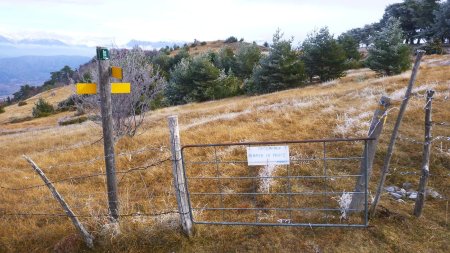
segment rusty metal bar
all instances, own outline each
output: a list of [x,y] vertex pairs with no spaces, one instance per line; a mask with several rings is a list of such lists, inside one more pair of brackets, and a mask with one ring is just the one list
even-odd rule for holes
[[283,144],[291,144],[312,143],[333,142],[359,142],[367,140],[375,140],[375,138],[348,138],[346,139],[323,139],[301,140],[279,141],[256,142],[251,142],[229,143],[207,144],[203,144],[187,145],[183,146],[182,149],[189,148],[199,147],[230,146],[240,146],[261,145]]

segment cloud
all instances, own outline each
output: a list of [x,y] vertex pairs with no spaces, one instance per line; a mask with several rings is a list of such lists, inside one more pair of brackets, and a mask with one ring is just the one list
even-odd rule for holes
[[46,4],[50,4],[55,5],[53,4],[62,5],[66,4],[85,5],[96,5],[105,3],[108,1],[102,0],[42,0],[38,1],[34,0],[13,0],[15,1],[7,0],[0,0],[0,4],[5,4],[16,5],[20,4],[24,5],[25,4],[27,5],[32,4],[39,5]]

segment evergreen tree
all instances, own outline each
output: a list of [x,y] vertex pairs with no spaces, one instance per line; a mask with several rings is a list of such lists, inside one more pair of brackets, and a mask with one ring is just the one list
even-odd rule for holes
[[347,34],[343,34],[338,37],[338,41],[339,45],[343,48],[346,59],[345,66],[346,69],[350,69],[359,68],[363,66],[362,62],[360,61],[361,59],[361,53],[358,51],[359,47],[359,43],[351,36]]
[[205,93],[206,97],[210,100],[220,99],[223,98],[235,96],[241,94],[241,89],[242,81],[234,75],[231,69],[227,75],[223,69],[222,69],[218,78],[211,85],[206,88]]
[[450,1],[448,0],[445,2],[441,3],[438,9],[434,12],[435,18],[435,22],[433,25],[432,29],[434,37],[439,38],[444,44],[446,41],[450,42]]
[[314,76],[318,76],[322,82],[341,77],[344,75],[346,56],[344,49],[333,37],[329,32],[327,27],[325,27],[316,32],[309,34],[306,40],[302,44],[302,58],[306,66],[306,71],[311,81]]
[[251,44],[244,44],[239,47],[236,53],[236,59],[235,74],[242,79],[245,79],[250,77],[252,73],[253,69],[260,59],[261,57],[261,52],[260,48],[255,44],[257,43],[253,43]]
[[166,78],[168,78],[171,67],[172,67],[171,62],[171,57],[165,53],[161,52],[160,52],[155,56],[153,57],[151,61],[154,66],[155,66],[154,71],[158,71],[160,73]]
[[338,42],[342,47],[344,51],[345,57],[346,55],[347,60],[355,60],[357,61],[361,59],[361,55],[359,51],[358,52],[359,45],[358,41],[357,41],[351,36],[347,34],[342,35],[338,37]]
[[299,57],[299,53],[292,49],[292,40],[282,40],[282,35],[278,29],[273,37],[273,43],[270,48],[268,56],[260,59],[259,64],[254,69],[251,79],[246,83],[245,88],[247,92],[252,94],[257,93],[265,93],[277,91],[302,85],[305,78],[304,66]]
[[39,99],[35,104],[35,105],[32,110],[32,114],[34,118],[44,117],[48,116],[54,113],[54,107],[43,99],[44,98],[39,98]]
[[217,80],[220,74],[220,70],[212,64],[208,55],[209,54],[203,54],[193,58],[192,60],[187,58],[182,59],[173,69],[170,74],[171,77],[166,89],[166,96],[170,103],[175,105],[198,101],[204,101],[211,99],[210,94],[206,94],[206,90],[212,86],[216,85],[215,81]]
[[388,25],[390,19],[394,18],[398,20],[400,24],[400,28],[402,29],[402,38],[406,40],[406,43],[414,44],[414,40],[418,35],[418,24],[417,13],[418,5],[417,1],[413,0],[405,0],[405,2],[392,4],[386,7],[385,12],[381,21],[382,26],[385,27]]
[[384,75],[391,75],[398,74],[410,68],[411,63],[410,58],[410,51],[408,46],[403,44],[401,24],[399,20],[394,18],[390,18],[387,23],[387,24],[375,38],[374,43],[368,50],[369,55],[366,61],[366,65],[373,70]]
[[216,62],[217,65],[216,66],[220,69],[222,69],[228,74],[230,70],[235,69],[236,63],[236,59],[232,48],[231,48],[227,46],[222,48],[221,49],[218,54],[218,58]]
[[432,26],[433,26],[435,20],[435,16],[434,14],[439,8],[439,4],[440,0],[422,0],[418,2],[418,8],[416,11],[416,23],[418,24],[419,34],[418,38],[418,42],[419,44],[421,38],[425,38],[428,42],[433,36]]

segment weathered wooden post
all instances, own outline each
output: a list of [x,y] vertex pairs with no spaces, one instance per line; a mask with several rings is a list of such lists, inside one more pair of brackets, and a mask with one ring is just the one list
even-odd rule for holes
[[415,82],[420,65],[420,62],[425,52],[425,51],[421,50],[417,50],[417,54],[414,65],[412,71],[411,77],[409,81],[405,95],[401,105],[400,109],[390,140],[387,153],[385,157],[382,172],[381,178],[378,185],[376,195],[370,209],[370,214],[372,217],[375,213],[383,188],[387,175],[389,171],[390,162],[393,154],[394,148],[398,134],[399,129],[411,95],[413,86]]
[[180,215],[180,219],[183,230],[188,236],[192,236],[192,220],[187,192],[187,186],[185,180],[184,170],[181,152],[180,136],[179,132],[178,119],[177,115],[168,117],[168,121],[170,133],[170,139],[172,156],[173,168],[174,185],[178,208]]
[[[366,182],[369,182],[371,176],[373,164],[379,137],[381,133],[385,123],[387,115],[387,111],[390,106],[390,98],[383,96],[379,102],[379,107],[375,111],[372,119],[370,128],[369,129],[368,138],[372,138],[376,139],[368,142],[364,149],[363,154],[363,158],[361,162],[360,169],[360,176],[356,184],[354,192],[365,192],[366,187]],[[353,194],[351,203],[349,209],[353,210],[349,212],[355,212],[362,211],[364,208],[365,196],[362,194]]]
[[110,216],[111,221],[116,222],[119,217],[119,205],[117,191],[117,183],[115,167],[115,154],[114,149],[113,126],[112,112],[111,93],[111,85],[109,81],[109,51],[105,48],[97,47],[97,52],[99,84],[101,107],[102,123],[104,147],[105,162],[107,183],[108,200]]
[[429,164],[431,147],[432,135],[431,133],[432,129],[432,118],[431,120],[432,112],[432,99],[435,92],[434,90],[427,90],[427,94],[425,110],[425,139],[423,152],[422,169],[422,174],[420,179],[419,190],[418,188],[417,198],[415,203],[414,214],[417,218],[421,216],[426,196],[426,189],[428,181],[429,173]]
[[24,155],[23,154],[24,159],[31,165],[33,169],[41,178],[47,186],[55,198],[60,204],[69,218],[70,218],[72,222],[83,238],[86,244],[89,248],[93,248],[93,237],[84,227],[75,215],[63,198],[48,179],[42,170],[28,157]]

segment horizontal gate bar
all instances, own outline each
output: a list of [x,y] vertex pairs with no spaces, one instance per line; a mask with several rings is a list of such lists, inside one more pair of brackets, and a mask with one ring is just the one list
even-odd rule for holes
[[[190,193],[190,195],[333,195],[342,194],[342,192],[296,192],[288,193],[284,192],[276,193],[231,193],[227,192],[217,193],[210,193],[192,192],[194,193]],[[365,192],[346,192],[344,193],[355,194],[365,194]]]
[[[322,161],[326,160],[327,161],[332,160],[330,161],[349,160],[360,160],[364,158],[365,157],[349,157],[347,158],[327,158],[307,159],[292,159],[289,161],[294,162],[301,162],[318,161]],[[220,163],[218,164],[227,163],[246,163],[249,161],[214,161],[192,162],[185,162],[185,164],[195,164],[193,165],[200,164],[213,164]]]
[[187,177],[188,179],[193,180],[208,180],[223,179],[227,180],[240,179],[308,179],[321,178],[319,179],[328,178],[347,178],[356,177],[360,177],[363,175],[342,175],[338,176],[267,176],[249,177],[251,176],[243,177]]
[[229,146],[242,146],[257,145],[286,144],[305,143],[309,143],[340,142],[355,142],[362,141],[375,140],[375,138],[349,138],[347,139],[328,139],[306,140],[301,140],[283,141],[279,141],[257,142],[249,142],[229,143],[207,144],[186,145],[182,147],[182,150],[186,148],[201,147],[208,147]]
[[[227,208],[191,208],[194,210],[223,210],[227,211],[238,210],[248,210],[253,211],[257,210],[264,211],[341,211],[340,209],[336,208],[236,208],[231,207]],[[357,211],[360,209],[345,209],[348,211]]]
[[368,224],[329,224],[323,223],[325,224],[318,223],[320,224],[306,223],[261,223],[239,222],[209,222],[197,221],[193,221],[193,223],[198,224],[219,225],[233,225],[254,226],[288,226],[309,227],[345,227],[362,228],[366,228]]

